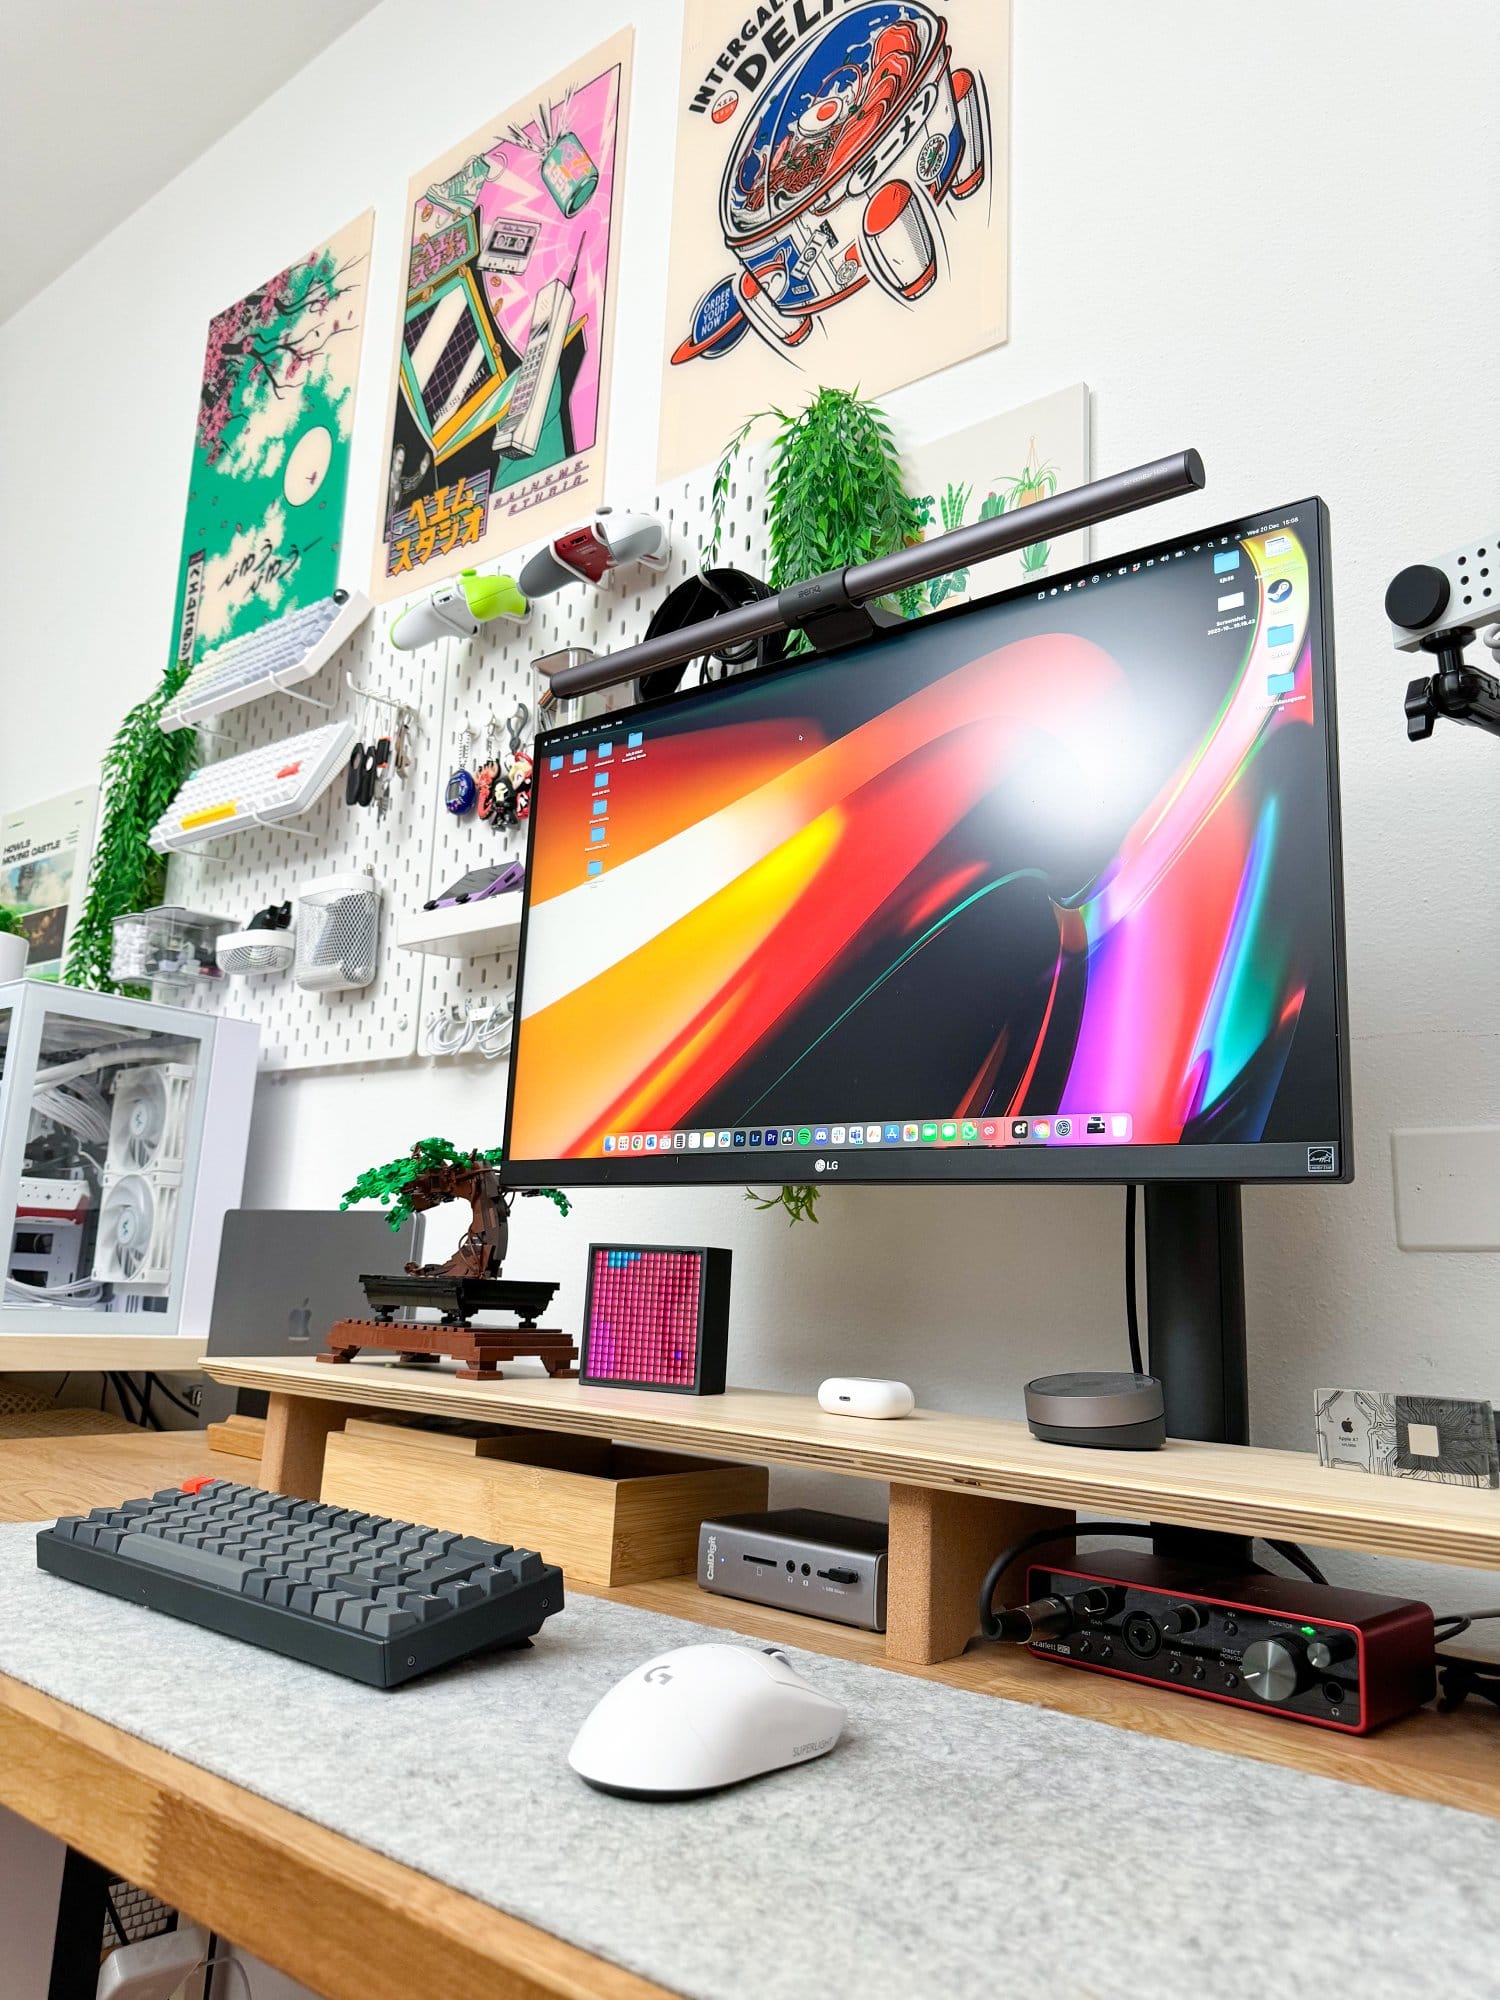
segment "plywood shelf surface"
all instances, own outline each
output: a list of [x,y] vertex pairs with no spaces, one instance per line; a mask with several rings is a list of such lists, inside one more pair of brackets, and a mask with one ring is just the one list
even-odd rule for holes
[[711,1399],[596,1388],[573,1381],[520,1378],[482,1385],[380,1363],[332,1367],[312,1362],[211,1357],[203,1365],[214,1380],[289,1397],[433,1415],[461,1416],[700,1452],[1050,1507],[1157,1520],[1171,1525],[1296,1539],[1320,1546],[1480,1567],[1500,1567],[1500,1492],[1403,1481],[1320,1467],[1312,1454],[1171,1440],[1160,1452],[1131,1453],[1052,1446],[1034,1439],[1024,1423],[919,1410],[904,1420],[885,1422],[831,1416],[813,1398],[739,1389]]
[[0,1373],[67,1371],[84,1372],[137,1371],[199,1373],[203,1347],[202,1339],[187,1335],[35,1334],[0,1332]]

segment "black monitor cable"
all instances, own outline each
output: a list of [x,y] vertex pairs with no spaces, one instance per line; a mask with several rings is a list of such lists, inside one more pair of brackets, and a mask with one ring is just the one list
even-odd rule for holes
[[1500,1607],[1460,1614],[1435,1614],[1435,1643],[1440,1645],[1450,1641],[1469,1629],[1473,1623],[1488,1620],[1500,1619]]
[[[1138,1539],[1151,1539],[1156,1531],[1150,1524],[1115,1521],[1081,1521],[1072,1526],[1038,1529],[1002,1550],[990,1567],[980,1591],[979,1610],[981,1633],[988,1638],[1001,1638],[1022,1643],[1045,1632],[1050,1624],[1065,1622],[1056,1615],[1069,1609],[1063,1599],[1043,1598],[1030,1605],[995,1609],[994,1597],[1002,1576],[1024,1555],[1046,1544],[1098,1535],[1121,1535]],[[1266,1545],[1315,1582],[1326,1585],[1327,1580],[1314,1561],[1294,1543],[1267,1540]],[[1500,1617],[1500,1611],[1469,1614],[1469,1618]],[[1464,1620],[1455,1629],[1467,1629]]]
[[1132,1371],[1137,1375],[1144,1375],[1146,1371],[1143,1359],[1138,1307],[1137,1258],[1137,1186],[1132,1182],[1126,1186],[1125,1213],[1125,1281],[1127,1324]]
[[185,1414],[196,1419],[200,1416],[201,1412],[174,1392],[154,1372],[145,1376],[148,1388],[160,1394],[171,1404]]

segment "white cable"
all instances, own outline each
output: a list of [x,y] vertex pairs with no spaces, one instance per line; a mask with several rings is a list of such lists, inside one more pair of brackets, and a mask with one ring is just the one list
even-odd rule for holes
[[210,1975],[210,1989],[216,1983],[213,1976],[220,1965],[231,1967],[239,1973],[246,2000],[255,2000],[254,1991],[243,1962],[237,1957],[222,1957],[216,1952],[205,1961],[205,1966]]
[[425,1052],[430,1055],[442,1056],[458,1054],[469,1047],[473,1036],[473,1021],[451,1006],[436,1010],[429,1016],[424,1029]]
[[492,1060],[508,1055],[511,1049],[514,1025],[512,1012],[514,999],[513,994],[496,1001],[481,1015],[475,1018],[473,1042],[485,1058]]

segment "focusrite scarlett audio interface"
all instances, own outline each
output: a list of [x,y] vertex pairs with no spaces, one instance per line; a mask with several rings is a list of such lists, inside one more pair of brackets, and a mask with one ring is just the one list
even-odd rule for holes
[[1256,1573],[1206,1579],[1203,1569],[1142,1553],[1109,1550],[1066,1567],[1032,1565],[1028,1593],[1034,1613],[1040,1600],[1061,1608],[1038,1620],[1029,1650],[1058,1662],[1354,1734],[1364,1734],[1421,1707],[1435,1693],[1434,1620],[1427,1604]]

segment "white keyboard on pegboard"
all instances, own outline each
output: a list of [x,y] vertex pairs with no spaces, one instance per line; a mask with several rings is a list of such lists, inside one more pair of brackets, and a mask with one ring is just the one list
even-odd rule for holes
[[269,825],[307,812],[346,764],[355,739],[354,722],[340,720],[192,771],[170,808],[151,831],[150,846],[161,853],[217,839],[249,827]]
[[265,624],[246,636],[205,654],[161,716],[160,729],[170,733],[312,677],[356,631],[372,609],[368,599],[359,591],[341,592]]

